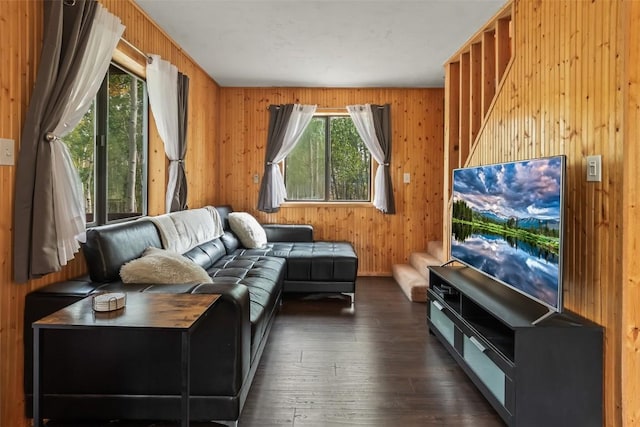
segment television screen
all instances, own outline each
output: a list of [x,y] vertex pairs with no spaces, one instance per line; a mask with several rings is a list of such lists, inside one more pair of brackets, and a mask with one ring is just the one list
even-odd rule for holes
[[505,285],[545,305],[554,311],[562,311],[561,273],[563,196],[565,156],[545,158],[457,169],[453,173],[453,193],[451,253],[453,258],[488,275]]

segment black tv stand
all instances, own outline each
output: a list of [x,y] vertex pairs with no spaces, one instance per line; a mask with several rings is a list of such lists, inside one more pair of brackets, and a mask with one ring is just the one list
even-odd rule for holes
[[427,314],[429,330],[438,338],[503,419],[510,426],[563,426],[601,426],[603,421],[602,379],[603,373],[603,327],[568,311],[549,314],[546,307],[468,267],[441,266],[430,268]]

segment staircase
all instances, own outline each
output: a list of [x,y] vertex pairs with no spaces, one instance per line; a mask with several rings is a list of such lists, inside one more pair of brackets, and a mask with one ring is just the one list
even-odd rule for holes
[[432,241],[428,243],[427,252],[415,252],[410,255],[409,260],[409,264],[397,264],[392,266],[393,277],[409,300],[415,302],[427,302],[427,289],[429,284],[428,273],[428,266],[442,265],[445,261],[443,251],[443,246],[441,241]]
[[[445,136],[444,157],[444,192],[445,212],[450,212],[451,208],[452,183],[450,179],[452,170],[467,165],[475,149],[478,137],[482,133],[485,120],[492,111],[494,102],[506,81],[506,77],[513,62],[513,28],[512,20],[513,0],[509,0],[496,14],[491,20],[474,35],[445,64],[445,95],[444,128]],[[412,253],[409,258],[409,264],[392,265],[393,276],[409,300],[416,302],[426,302],[429,281],[427,267],[431,265],[440,265],[447,261],[444,257],[444,246],[449,246],[451,233],[448,225],[444,224],[443,230],[444,242],[429,242],[427,252]]]

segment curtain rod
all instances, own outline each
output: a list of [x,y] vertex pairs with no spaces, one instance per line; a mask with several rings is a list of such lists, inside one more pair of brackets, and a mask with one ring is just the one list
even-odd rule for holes
[[146,58],[148,64],[150,64],[153,62],[153,58],[142,51],[136,46],[124,38],[119,39],[129,47],[137,53]]
[[[317,106],[316,111],[337,110],[346,110],[347,108],[346,106],[343,106],[339,107],[318,107]],[[382,109],[385,107],[383,106],[377,106],[378,109]],[[277,104],[276,107],[276,108],[280,108]],[[266,107],[267,111],[269,108],[270,107]]]

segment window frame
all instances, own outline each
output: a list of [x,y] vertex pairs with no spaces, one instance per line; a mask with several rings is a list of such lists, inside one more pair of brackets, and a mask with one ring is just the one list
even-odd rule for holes
[[[86,228],[135,220],[148,215],[148,179],[149,165],[148,161],[149,143],[149,110],[146,77],[128,69],[112,59],[104,79],[94,99],[95,106],[94,131],[94,160],[95,164],[94,171],[94,204],[93,221],[86,223]],[[143,165],[141,173],[142,187],[141,214],[109,220],[108,203],[108,147],[109,107],[108,78],[111,67],[115,67],[124,72],[144,82],[143,96],[145,100],[143,104],[142,119],[142,146],[141,161]]]
[[[326,205],[349,206],[373,206],[373,182],[374,178],[373,157],[369,152],[369,169],[368,196],[368,200],[329,200],[331,184],[331,174],[329,173],[331,165],[331,131],[330,122],[331,118],[351,118],[347,112],[316,112],[311,119],[322,118],[325,122],[325,184],[324,199],[317,199],[313,200],[305,199],[291,199],[287,198],[281,206],[307,206]],[[281,169],[286,189],[286,157],[281,164]],[[368,150],[365,144],[365,148]]]

